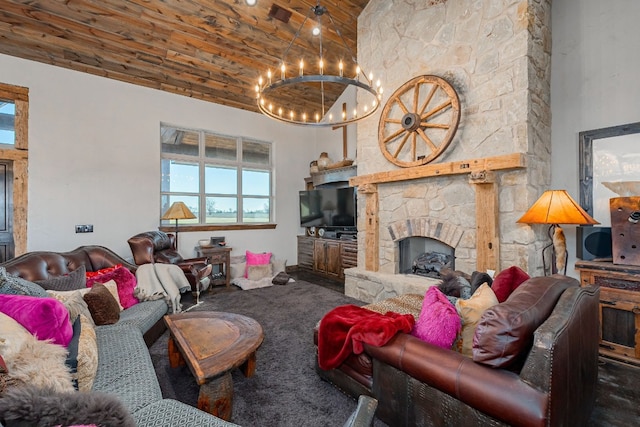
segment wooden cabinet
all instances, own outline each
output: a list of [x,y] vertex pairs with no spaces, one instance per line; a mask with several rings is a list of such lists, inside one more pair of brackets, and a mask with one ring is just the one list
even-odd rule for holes
[[618,265],[611,262],[578,261],[575,268],[580,272],[580,279],[583,286],[596,283],[600,288],[600,354],[616,358],[634,364],[640,364],[640,266]]
[[346,241],[335,239],[326,239],[309,236],[298,236],[298,268],[314,271],[315,272],[337,280],[344,280],[344,269],[357,266],[357,241]]
[[315,238],[307,236],[298,236],[298,247],[297,245],[298,253],[298,268],[309,270],[313,270],[314,264],[314,244]]
[[336,240],[320,239],[316,239],[314,243],[314,270],[319,273],[324,274],[335,279],[339,279],[343,277],[342,270],[340,241]]

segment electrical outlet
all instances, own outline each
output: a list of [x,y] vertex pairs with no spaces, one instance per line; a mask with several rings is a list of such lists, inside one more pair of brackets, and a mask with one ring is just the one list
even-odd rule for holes
[[86,225],[76,225],[75,228],[75,232],[78,233],[88,233],[93,232],[93,226],[92,224],[88,224]]

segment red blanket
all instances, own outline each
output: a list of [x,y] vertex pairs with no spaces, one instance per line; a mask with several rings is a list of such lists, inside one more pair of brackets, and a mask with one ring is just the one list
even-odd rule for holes
[[326,314],[320,322],[318,333],[318,360],[320,368],[326,370],[337,368],[351,353],[358,354],[363,352],[363,342],[375,346],[381,346],[385,344],[399,332],[409,333],[412,329],[415,322],[413,315],[389,312],[384,315],[353,305],[344,305],[336,308]]

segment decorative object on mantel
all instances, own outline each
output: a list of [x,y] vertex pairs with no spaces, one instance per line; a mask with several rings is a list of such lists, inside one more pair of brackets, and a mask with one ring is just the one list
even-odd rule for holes
[[[380,103],[382,88],[379,80],[374,84],[372,74],[367,75],[358,64],[355,56],[345,41],[327,8],[318,3],[311,8],[284,52],[279,64],[279,70],[266,70],[266,78],[261,75],[256,85],[257,105],[262,113],[273,119],[290,124],[318,126],[336,126],[355,122],[368,117],[376,111]],[[317,24],[308,23],[307,27],[318,40],[319,52],[317,56],[303,51],[300,58],[294,63],[287,64],[287,57],[292,47],[308,46],[313,43],[308,40],[300,40],[299,36],[313,13]],[[323,48],[322,17],[326,15],[333,28],[333,32],[338,35],[345,51],[325,52]],[[354,89],[353,104],[348,111],[333,114],[330,110],[337,98],[336,93],[342,93],[347,89]],[[290,99],[303,100],[305,105],[302,111],[287,110]],[[343,58],[332,64],[324,58]]]
[[170,207],[164,214],[161,218],[163,220],[175,220],[175,247],[178,248],[178,220],[185,219],[193,219],[197,218],[185,204],[181,200],[173,203]]
[[412,167],[424,165],[432,161],[442,154],[451,142],[457,130],[460,118],[460,104],[458,96],[455,90],[447,81],[440,77],[432,75],[423,75],[408,81],[393,93],[384,107],[379,121],[378,136],[379,146],[385,158],[395,165],[403,167]]
[[318,167],[318,163],[317,160],[314,160],[310,162],[310,174],[313,174],[318,172],[319,171]]
[[603,186],[604,186],[618,195],[622,197],[640,196],[640,181],[618,181],[614,182],[602,182]]
[[559,224],[593,225],[600,223],[595,220],[571,198],[565,190],[547,190],[540,197],[517,222],[528,224],[550,224],[548,231],[549,236],[553,242],[543,248],[542,253],[544,274],[547,274],[547,264],[545,256],[545,251],[551,247],[551,264],[549,268],[551,274],[561,271],[566,275],[566,261],[568,253],[566,247],[566,240],[562,229]]
[[333,162],[329,157],[327,153],[326,152],[322,152],[319,157],[317,161],[318,170],[321,171],[326,170]]

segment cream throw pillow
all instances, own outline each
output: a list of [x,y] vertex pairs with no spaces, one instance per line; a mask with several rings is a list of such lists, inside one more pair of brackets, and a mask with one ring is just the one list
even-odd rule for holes
[[468,357],[472,357],[473,338],[477,324],[485,310],[499,303],[495,294],[488,284],[483,283],[468,300],[458,299],[455,305],[462,323],[462,328],[453,346],[455,350]]
[[72,291],[47,291],[47,294],[51,297],[63,303],[69,312],[69,317],[72,324],[79,315],[82,314],[87,317],[91,324],[95,326],[87,305],[82,296],[90,290],[90,288],[80,290]]
[[266,264],[262,265],[254,265],[248,266],[247,273],[247,278],[253,281],[257,281],[267,277],[271,278],[273,274],[273,266],[270,264]]

